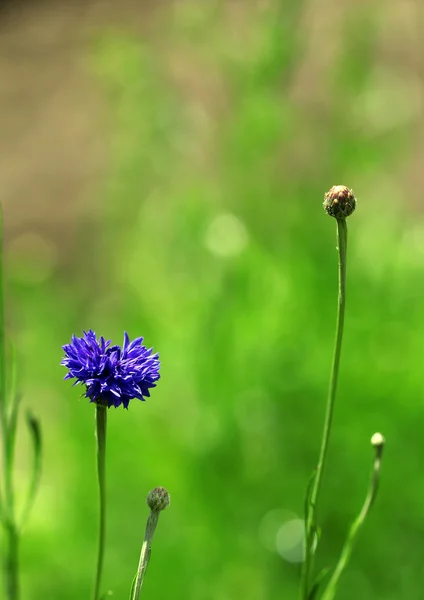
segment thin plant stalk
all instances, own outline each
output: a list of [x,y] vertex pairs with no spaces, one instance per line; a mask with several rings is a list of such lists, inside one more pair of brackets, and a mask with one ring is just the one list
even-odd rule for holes
[[104,558],[106,523],[106,485],[105,466],[106,444],[107,418],[107,407],[97,402],[96,407],[96,430],[97,452],[97,469],[99,492],[99,526],[98,549],[94,588],[93,593],[93,600],[99,600],[101,582]]
[[344,546],[337,565],[322,596],[321,600],[333,600],[335,596],[340,578],[350,558],[356,538],[367,517],[370,510],[376,498],[378,492],[382,454],[384,443],[384,438],[379,434],[375,434],[373,440],[377,438],[380,443],[376,444],[372,442],[375,448],[375,455],[371,479],[368,490],[367,496],[361,511],[351,526]]
[[5,564],[6,572],[6,591],[8,600],[18,600],[20,596],[19,575],[19,546],[20,538],[19,531],[14,522],[7,522],[6,528],[7,534],[7,552]]
[[[13,485],[12,479],[13,465],[11,458],[13,451],[7,438],[4,451],[6,452],[4,468],[5,472],[5,527],[7,539],[7,550],[5,562],[6,580],[6,588],[8,600],[18,600],[20,596],[19,583],[19,541],[20,533],[15,520]],[[4,437],[8,438],[7,433]]]
[[7,414],[6,381],[5,348],[5,333],[4,310],[3,283],[3,215],[1,205],[0,206],[0,420],[2,431],[3,447],[4,473],[5,478],[4,485],[4,501],[7,507],[9,503],[12,492],[8,472],[9,453],[8,450],[8,418]]
[[10,382],[6,382],[6,364],[3,273],[3,224],[2,211],[0,206],[0,426],[2,442],[3,472],[4,476],[0,491],[0,521],[5,530],[6,544],[6,549],[4,561],[6,596],[7,600],[19,600],[20,596],[19,569],[19,550],[22,530],[33,505],[39,485],[42,462],[42,441],[40,424],[37,418],[30,413],[27,418],[27,422],[33,447],[33,467],[31,481],[28,491],[23,515],[20,519],[16,511],[13,476],[16,436],[21,396],[17,390],[17,360],[15,348],[12,344],[9,356],[11,366],[10,375]]
[[152,510],[149,515],[146,526],[145,534],[140,555],[139,563],[137,571],[132,590],[131,599],[129,600],[137,600],[139,599],[145,575],[150,558],[151,552],[151,546],[154,534],[157,524],[159,516],[159,511]]
[[20,595],[19,588],[19,533],[15,518],[13,479],[14,437],[15,432],[10,430],[9,423],[9,412],[7,402],[6,375],[5,336],[4,303],[3,276],[3,215],[0,205],[0,423],[2,432],[3,448],[3,461],[4,481],[1,499],[1,513],[5,528],[7,539],[6,543],[7,547],[5,562],[6,592],[8,600],[18,600]]
[[334,408],[337,389],[344,325],[346,290],[346,266],[347,244],[347,228],[346,219],[337,219],[337,244],[339,256],[338,273],[339,284],[338,295],[338,303],[335,344],[331,372],[323,434],[318,462],[314,478],[310,499],[310,508],[306,525],[306,546],[301,581],[301,596],[302,600],[308,600],[311,572],[313,560],[313,547],[315,542],[316,528],[316,518],[317,506],[327,454],[333,418]]
[[3,215],[1,205],[0,206],[0,422],[2,434],[2,444],[3,466],[4,478],[3,489],[0,489],[0,501],[2,508],[2,514],[7,524],[10,519],[10,504],[13,503],[13,497],[10,473],[9,468],[10,461],[8,427],[8,419],[6,398],[5,355],[5,334],[4,311],[3,288]]
[[151,545],[158,521],[160,511],[164,510],[170,505],[170,496],[168,491],[163,487],[156,487],[150,491],[147,497],[147,504],[151,511],[148,517],[136,575],[133,581],[130,593],[130,600],[138,600],[140,596],[145,574],[150,560],[151,552]]

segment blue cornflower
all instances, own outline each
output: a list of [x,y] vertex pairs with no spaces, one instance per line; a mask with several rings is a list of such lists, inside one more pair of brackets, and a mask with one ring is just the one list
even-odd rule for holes
[[63,346],[65,355],[60,364],[70,369],[64,379],[76,379],[74,385],[79,383],[87,385],[85,395],[94,403],[117,407],[122,404],[127,409],[130,400],[136,398],[143,400],[150,395],[149,389],[156,386],[156,381],[160,378],[158,354],[152,354],[152,349],[148,349],[142,344],[143,338],[139,337],[130,342],[128,335],[125,331],[123,346],[113,345],[102,337],[98,341],[94,331],[83,332],[83,337],[79,338],[73,335],[71,343]]

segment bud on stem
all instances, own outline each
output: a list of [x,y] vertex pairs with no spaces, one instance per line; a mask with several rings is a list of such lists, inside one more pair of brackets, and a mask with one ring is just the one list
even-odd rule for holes
[[370,440],[375,452],[374,458],[372,475],[366,498],[360,513],[351,525],[346,541],[337,565],[325,590],[322,596],[322,600],[333,600],[336,594],[339,581],[341,576],[349,561],[356,538],[359,531],[363,525],[376,498],[378,490],[382,456],[385,440],[381,433],[375,433]]
[[147,520],[146,528],[137,571],[132,587],[130,596],[131,600],[138,600],[140,595],[145,573],[150,559],[151,551],[151,545],[153,537],[157,524],[160,512],[168,507],[170,503],[170,496],[167,490],[162,487],[157,487],[150,491],[147,497],[147,503],[151,511]]

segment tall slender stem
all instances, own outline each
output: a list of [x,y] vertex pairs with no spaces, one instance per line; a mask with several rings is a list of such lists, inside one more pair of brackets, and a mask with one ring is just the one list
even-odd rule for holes
[[5,334],[4,311],[3,284],[3,217],[1,205],[0,206],[0,423],[2,434],[2,447],[4,477],[3,490],[0,489],[4,494],[0,499],[5,504],[1,505],[5,512],[6,522],[12,522],[13,504],[13,495],[11,460],[10,444],[9,439],[8,414],[6,392],[6,376],[5,353]]
[[131,600],[139,600],[141,589],[143,584],[144,576],[149,562],[151,550],[151,545],[154,533],[157,525],[159,514],[159,510],[152,510],[148,518],[142,547],[137,572],[132,591]]
[[10,600],[18,600],[20,595],[19,582],[19,533],[14,523],[7,523],[7,553],[5,562],[6,576],[6,588],[7,598]]
[[[7,417],[6,394],[6,376],[5,353],[5,334],[4,311],[3,282],[3,216],[1,204],[0,205],[0,414],[1,426],[3,434],[3,443],[6,447],[7,433]],[[8,457],[4,456],[4,460],[6,461]],[[4,490],[7,497],[7,489]],[[7,484],[5,482],[5,488],[7,488]]]
[[344,324],[346,289],[346,265],[347,243],[347,225],[345,219],[337,219],[337,242],[339,257],[338,275],[339,279],[338,303],[335,344],[332,365],[323,434],[318,462],[310,499],[310,508],[306,530],[306,549],[302,575],[302,583],[301,596],[304,600],[308,599],[311,571],[317,508],[317,504],[321,487],[323,472],[327,455],[333,417],[338,380]]
[[13,480],[13,465],[15,430],[11,431],[6,389],[6,364],[5,341],[4,299],[3,280],[3,218],[2,209],[0,204],[0,425],[1,429],[4,479],[3,490],[0,489],[1,515],[6,530],[7,546],[5,561],[5,568],[6,590],[8,600],[19,600],[19,562],[18,558],[19,542],[19,532],[15,520]]
[[99,528],[98,547],[97,562],[93,595],[93,600],[98,600],[99,598],[101,581],[103,566],[105,542],[106,518],[106,487],[105,466],[106,444],[107,418],[107,407],[101,404],[96,404],[96,429],[97,451],[97,468],[99,492]]
[[6,430],[3,435],[4,441],[4,469],[5,491],[4,522],[6,531],[7,543],[7,548],[5,560],[5,572],[7,596],[8,600],[18,600],[20,596],[19,581],[19,543],[20,533],[15,520],[13,481],[12,475],[13,471],[13,453],[14,449],[10,441],[10,432]]

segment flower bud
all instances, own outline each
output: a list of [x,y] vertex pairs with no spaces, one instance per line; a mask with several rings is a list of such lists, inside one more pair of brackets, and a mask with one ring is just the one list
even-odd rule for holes
[[378,448],[383,447],[385,443],[385,439],[383,435],[380,433],[375,433],[372,437],[371,439],[371,443],[374,448]]
[[323,206],[327,214],[337,219],[344,219],[352,214],[356,207],[356,199],[352,191],[344,185],[338,185],[333,187],[325,194]]
[[170,502],[170,496],[167,490],[163,487],[157,487],[150,491],[147,497],[147,503],[150,509],[158,512],[165,509],[169,506]]

